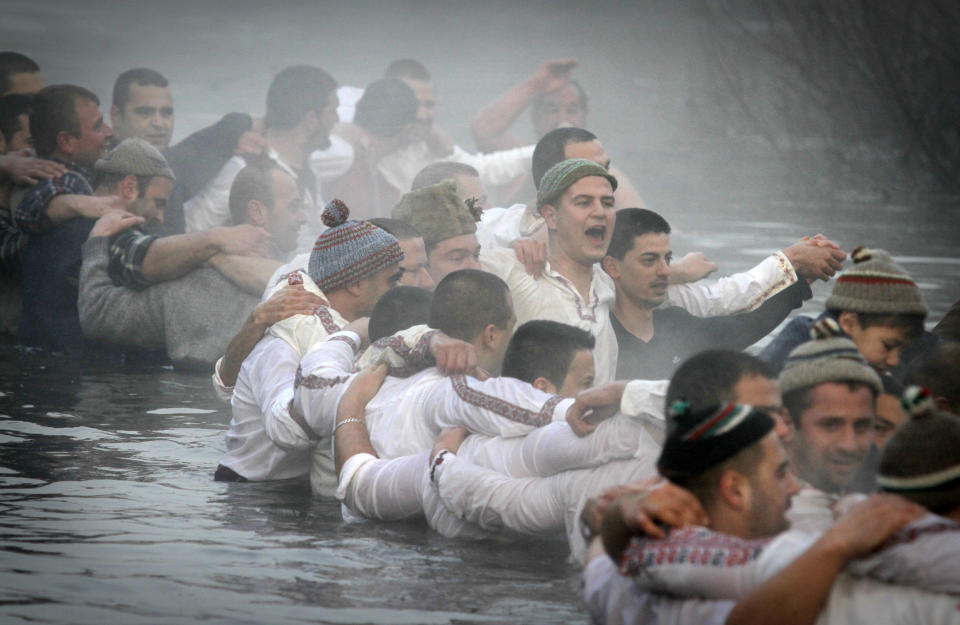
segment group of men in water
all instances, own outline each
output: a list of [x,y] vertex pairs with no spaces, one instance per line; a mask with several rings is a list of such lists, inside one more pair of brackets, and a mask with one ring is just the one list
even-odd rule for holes
[[[481,153],[469,153],[436,125],[434,80],[421,62],[400,59],[367,88],[341,87],[327,71],[311,65],[289,66],[271,79],[263,119],[234,112],[172,146],[174,102],[167,78],[143,67],[117,77],[107,123],[96,94],[76,84],[43,85],[36,63],[19,53],[1,52],[0,62],[0,217],[4,329],[24,343],[87,358],[159,360],[206,371],[233,413],[215,480],[234,482],[309,479],[313,495],[341,500],[345,516],[382,520],[421,518],[445,536],[479,538],[499,533],[567,535],[574,559],[584,565],[584,598],[592,619],[602,623],[960,622],[960,356],[956,306],[929,332],[921,289],[886,251],[861,246],[848,254],[822,234],[804,236],[747,271],[705,282],[716,266],[698,252],[673,263],[668,220],[648,209],[586,125],[587,93],[572,77],[574,60],[552,60],[478,113],[471,127]],[[811,294],[810,283],[837,275],[821,316],[794,318],[756,357],[742,351],[777,328]],[[524,146],[509,129],[530,108],[538,142]]]

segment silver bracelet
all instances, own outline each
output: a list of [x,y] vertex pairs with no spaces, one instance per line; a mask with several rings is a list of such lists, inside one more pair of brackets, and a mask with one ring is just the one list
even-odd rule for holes
[[365,425],[365,420],[362,418],[352,417],[343,420],[338,423],[335,427],[333,431],[334,437],[336,433],[343,425],[350,423],[356,423]]

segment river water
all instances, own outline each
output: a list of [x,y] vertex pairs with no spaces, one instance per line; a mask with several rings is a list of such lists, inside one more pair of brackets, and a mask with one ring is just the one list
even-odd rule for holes
[[[697,36],[704,24],[699,3],[609,2],[601,10],[576,3],[445,2],[261,3],[233,2],[89,3],[0,0],[0,49],[17,49],[38,60],[48,81],[88,85],[108,103],[113,76],[130,67],[147,64],[169,75],[177,102],[177,139],[231,109],[260,113],[268,77],[288,63],[316,62],[347,84],[363,85],[375,78],[389,59],[414,55],[431,67],[438,85],[441,122],[468,148],[467,121],[479,104],[529,74],[543,58],[573,55],[581,60],[580,76],[591,95],[590,124],[651,205],[671,220],[675,254],[700,249],[719,262],[721,274],[743,270],[804,234],[823,232],[849,250],[860,243],[886,248],[918,279],[935,323],[960,296],[959,200],[924,188],[897,189],[883,176],[870,177],[870,160],[840,159],[815,141],[804,142],[789,157],[751,136],[701,135],[708,70]],[[118,623],[584,623],[577,576],[563,540],[446,541],[419,524],[342,523],[336,503],[311,499],[307,483],[219,484],[210,479],[223,450],[230,408],[217,402],[207,377],[166,368],[76,363],[0,341],[0,622],[104,625]],[[821,311],[829,286],[818,282],[803,314]]]

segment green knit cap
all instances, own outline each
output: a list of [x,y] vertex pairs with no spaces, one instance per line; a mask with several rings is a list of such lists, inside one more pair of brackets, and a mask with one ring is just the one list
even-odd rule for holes
[[788,355],[778,381],[782,395],[795,390],[807,388],[826,382],[841,382],[850,381],[859,382],[872,388],[878,396],[882,391],[882,383],[876,371],[868,365],[852,340],[845,338],[837,322],[831,318],[825,318],[815,324],[811,331],[812,340],[798,346]]
[[548,204],[553,205],[566,189],[582,178],[589,176],[599,176],[607,179],[615,192],[618,185],[616,178],[603,167],[595,162],[585,159],[569,159],[556,164],[548,170],[542,177],[538,191],[537,198],[538,210]]
[[926,316],[928,311],[923,301],[920,289],[905,270],[894,262],[885,250],[857,247],[851,254],[854,265],[838,276],[831,293],[824,304],[828,310],[849,311],[866,313],[912,314]]
[[429,186],[404,194],[399,202],[393,209],[391,215],[394,219],[402,220],[420,232],[426,246],[429,250],[441,241],[465,234],[474,234],[477,229],[475,216],[457,194],[455,181],[445,180],[438,184]]

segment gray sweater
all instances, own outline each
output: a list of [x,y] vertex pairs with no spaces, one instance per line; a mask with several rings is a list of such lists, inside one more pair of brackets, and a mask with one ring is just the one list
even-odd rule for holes
[[203,266],[178,279],[153,285],[139,290],[115,286],[107,273],[109,240],[104,237],[95,237],[83,243],[78,305],[81,328],[85,336],[91,339],[154,350],[165,349],[170,360],[181,367],[207,368],[218,359],[259,300],[239,289],[215,269]]

